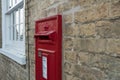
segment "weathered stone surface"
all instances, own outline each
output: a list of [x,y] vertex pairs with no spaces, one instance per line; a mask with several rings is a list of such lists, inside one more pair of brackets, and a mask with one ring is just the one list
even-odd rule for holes
[[91,54],[90,54],[87,52],[79,52],[77,56],[77,63],[79,64],[83,64],[88,65],[90,62]]
[[88,6],[88,7],[92,5],[95,1],[96,0],[78,0],[78,4],[81,6]]
[[72,3],[67,2],[63,2],[63,3],[58,5],[57,8],[58,6],[58,13],[62,13],[66,11],[71,9],[72,7]]
[[72,74],[74,70],[74,64],[73,64],[66,62],[64,64],[64,72],[70,74]]
[[27,80],[28,78],[29,77],[25,77],[28,76],[26,70],[24,66],[21,66],[12,60],[5,56],[0,54],[0,65],[1,63],[0,68],[0,80]]
[[90,24],[79,25],[79,35],[82,36],[88,37],[89,36],[94,36],[96,32],[95,31],[95,24],[92,23]]
[[112,22],[110,21],[97,21],[96,24],[97,27],[101,27],[110,26],[112,25]]
[[73,76],[71,75],[65,75],[65,80],[73,80]]
[[74,36],[78,35],[79,32],[78,25],[74,24],[65,24],[64,28],[63,29],[63,35],[66,36]]
[[77,54],[76,52],[72,51],[66,51],[65,54],[65,60],[66,60],[70,62],[75,63],[76,62]]
[[71,38],[66,38],[65,37],[64,42],[63,46],[64,44],[64,49],[69,49],[69,50],[73,48],[73,39]]
[[47,16],[52,16],[56,14],[57,13],[57,9],[54,7],[52,8],[51,8],[47,11],[46,15],[47,13]]
[[116,1],[112,0],[114,1],[111,3],[111,9],[110,7],[111,11],[110,16],[112,18],[116,17],[120,17],[120,1],[118,0],[114,0]]
[[109,39],[107,40],[108,42],[107,43],[106,50],[107,52],[120,54],[120,39]]
[[88,22],[98,20],[105,18],[108,18],[109,14],[109,10],[108,12],[109,8],[108,6],[111,4],[107,3],[101,3],[101,4],[94,6],[84,10],[81,10],[75,13],[75,22],[83,22],[81,23]]
[[95,16],[97,20],[104,19],[108,18],[109,16],[109,9],[110,3],[102,3],[97,6],[95,6]]
[[[83,22],[81,23],[86,22],[93,20],[95,20],[96,16],[95,18],[95,10],[93,9],[86,9],[88,10],[79,11],[74,14],[75,18],[75,22]],[[89,14],[88,15],[88,13],[89,13]]]
[[86,51],[86,39],[81,38],[77,38],[74,43],[75,47],[74,45],[74,50],[79,51],[77,52],[82,51]]
[[73,21],[73,14],[72,13],[70,14],[63,15],[63,21],[66,23],[72,23]]
[[100,21],[96,23],[96,28],[97,36],[101,37],[102,38],[120,38],[120,34],[119,36],[120,32],[119,29],[120,31],[120,26],[119,28],[120,24],[120,22],[118,19],[116,22],[116,19],[113,23],[113,21]]
[[105,51],[106,46],[106,42],[108,42],[104,39],[77,39],[77,40],[75,48],[76,51],[81,51],[79,50],[84,51],[97,52],[101,52]]
[[[81,80],[103,80],[105,79],[105,73],[101,71],[100,71],[96,68],[97,69],[87,67],[85,66],[75,65],[74,71],[73,74],[75,76],[80,77]],[[99,79],[98,78],[99,76]]]

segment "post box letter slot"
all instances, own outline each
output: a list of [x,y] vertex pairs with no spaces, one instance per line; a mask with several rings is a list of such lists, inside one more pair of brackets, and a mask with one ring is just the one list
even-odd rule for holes
[[42,40],[50,40],[50,38],[51,37],[47,36],[43,35],[45,36],[39,36],[39,39]]
[[55,31],[42,31],[40,32],[38,33],[40,34],[35,34],[35,37],[38,37],[40,43],[41,42],[53,42],[55,39],[54,40],[55,36]]

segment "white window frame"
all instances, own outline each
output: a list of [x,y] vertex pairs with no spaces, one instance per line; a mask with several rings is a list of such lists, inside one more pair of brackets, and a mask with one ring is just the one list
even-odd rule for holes
[[[6,1],[8,0],[1,0],[2,2],[2,48],[0,49],[0,53],[3,54],[12,59],[18,63],[22,65],[25,65],[26,63],[25,47],[25,23],[23,24],[24,26],[24,41],[22,41],[22,44],[20,41],[15,43],[14,41],[12,45],[7,44],[9,43],[9,42],[6,35],[7,35],[6,32],[7,29],[6,26],[7,28],[6,24],[7,18],[7,14],[9,14],[15,10],[21,7],[22,5],[24,10],[25,10],[25,0],[22,0],[20,1],[9,9],[8,11],[7,8],[7,2]],[[24,16],[24,23],[25,21],[25,14]],[[21,46],[19,45],[24,44]]]

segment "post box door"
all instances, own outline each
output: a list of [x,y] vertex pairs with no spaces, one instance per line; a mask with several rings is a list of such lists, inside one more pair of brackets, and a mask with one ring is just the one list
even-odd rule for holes
[[57,15],[55,16],[54,16],[38,20],[35,23],[35,59],[36,80],[62,80],[62,17],[61,15]]

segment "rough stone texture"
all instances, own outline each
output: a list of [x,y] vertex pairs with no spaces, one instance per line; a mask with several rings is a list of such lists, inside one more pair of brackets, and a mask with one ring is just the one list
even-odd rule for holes
[[79,34],[82,38],[82,36],[86,37],[90,36],[94,36],[96,32],[95,31],[95,24],[91,23],[89,24],[79,25]]
[[111,2],[111,8],[110,6],[111,11],[110,9],[111,13],[110,17],[112,18],[119,17],[120,15],[120,8],[119,10],[120,6],[120,1],[118,0],[113,0],[112,4]]
[[1,63],[0,68],[0,80],[29,80],[27,79],[28,77],[27,78],[28,74],[27,76],[26,66],[22,66],[18,64],[12,60],[5,56],[0,54],[0,65]]
[[119,36],[120,32],[119,29],[120,31],[120,26],[119,28],[120,24],[120,19],[116,20],[112,19],[114,20],[110,20],[106,21],[107,20],[103,21],[100,21],[96,22],[96,28],[97,36],[103,38],[120,38],[120,34]]
[[[72,3],[72,8],[67,10],[68,11],[64,10],[64,7],[62,7],[62,12],[63,16],[66,15],[62,18],[66,21],[63,22],[63,36],[64,34],[63,42],[63,46],[64,62],[63,60],[64,65],[63,70],[64,80],[119,80],[120,78],[120,68],[119,70],[120,64],[119,65],[120,57],[120,31],[119,30],[120,26],[120,5],[119,7],[120,0],[69,0],[71,5]],[[72,18],[72,14],[74,15]]]

